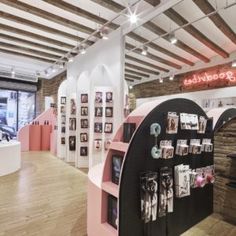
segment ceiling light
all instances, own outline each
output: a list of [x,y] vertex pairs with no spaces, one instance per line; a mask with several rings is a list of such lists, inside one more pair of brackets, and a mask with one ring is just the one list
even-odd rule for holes
[[232,62],[232,67],[236,67],[236,60]]
[[11,76],[14,77],[15,75],[15,71],[14,67],[12,67],[11,72]]
[[68,58],[68,62],[71,63],[75,60],[74,59],[70,54],[66,57]]
[[82,45],[80,45],[79,50],[80,54],[84,55],[85,53],[86,55],[86,50],[84,46]]
[[169,40],[171,44],[176,44],[178,40],[176,39],[178,38],[176,38],[174,33],[170,33],[169,36]]
[[59,68],[62,69],[64,68],[64,63],[62,62],[59,63]]
[[170,81],[173,81],[174,79],[174,75],[171,75],[169,78]]
[[108,34],[108,29],[107,28],[103,28],[101,29],[100,30],[100,35],[102,39],[107,40],[109,39]]
[[131,23],[132,24],[138,23],[137,22],[138,18],[135,12],[134,13],[132,12],[131,11],[129,16],[128,16]]
[[148,51],[148,47],[144,45],[142,49],[142,50],[141,54],[145,56],[146,56]]
[[163,83],[163,78],[159,78],[159,82],[162,83]]
[[133,88],[132,84],[131,86],[130,84],[129,89],[132,90]]

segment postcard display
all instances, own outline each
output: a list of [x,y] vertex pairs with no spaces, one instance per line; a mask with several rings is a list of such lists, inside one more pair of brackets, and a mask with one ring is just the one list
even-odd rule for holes
[[[213,141],[212,120],[207,117],[205,113],[197,104],[190,100],[184,99],[174,99],[159,104],[141,119],[140,123],[136,123],[136,130],[130,142],[125,145],[119,135],[120,129],[117,133],[110,147],[105,164],[102,188],[107,198],[107,203],[103,203],[107,208],[107,219],[102,219],[102,222],[107,222],[114,230],[112,235],[127,236],[133,235],[137,236],[148,235],[167,235],[174,236],[179,235],[208,216],[213,213],[213,188],[214,178]],[[132,123],[132,113],[126,120]],[[133,118],[139,118],[138,113]],[[106,174],[110,167],[110,174]]]

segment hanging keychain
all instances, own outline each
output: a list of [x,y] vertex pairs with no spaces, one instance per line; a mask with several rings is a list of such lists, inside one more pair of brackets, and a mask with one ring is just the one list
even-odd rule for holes
[[155,144],[152,148],[151,150],[151,154],[154,159],[159,159],[161,156],[161,149],[158,147],[157,138],[160,134],[161,132],[161,126],[157,123],[153,123],[150,127],[150,134],[154,136],[155,140]]

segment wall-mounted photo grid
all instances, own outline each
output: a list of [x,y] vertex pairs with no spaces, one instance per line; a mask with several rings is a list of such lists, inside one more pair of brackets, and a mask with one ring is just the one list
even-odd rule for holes
[[[95,91],[94,112],[94,150],[98,152],[102,151],[103,145],[105,150],[108,150],[109,146],[111,142],[111,136],[113,132],[113,92],[111,91]],[[104,141],[104,146],[103,144]]]
[[80,156],[85,157],[89,156],[88,155],[89,136],[89,102],[88,93],[81,93],[80,98],[80,104],[79,117],[80,124],[79,131],[80,129],[79,138],[79,152]]
[[75,98],[71,98],[70,101],[70,107],[69,128],[69,150],[72,151],[76,151],[76,131],[77,127],[76,120],[76,115],[77,109],[76,104],[76,100]]
[[61,130],[58,132],[61,132],[61,145],[66,145],[66,140],[65,136],[66,130],[66,98],[67,97],[63,96],[61,97],[60,98],[60,108],[58,113],[60,116],[61,123],[60,126]]

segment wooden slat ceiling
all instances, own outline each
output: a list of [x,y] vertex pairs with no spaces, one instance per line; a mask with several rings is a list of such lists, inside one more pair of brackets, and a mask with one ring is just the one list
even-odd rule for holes
[[[215,3],[223,5],[227,3],[227,0],[184,0],[179,4],[160,15],[142,25],[142,26],[127,34],[126,39],[125,74],[125,79],[129,81],[134,81],[143,82],[147,79],[165,73],[182,70],[183,68],[195,66],[199,62],[206,64],[211,62],[212,58],[217,56],[221,58],[229,58],[232,53],[236,51],[236,15],[231,13],[236,11],[236,6],[232,6],[230,10],[226,9],[213,14],[197,22],[193,22],[200,18],[215,11],[216,7]],[[0,0],[0,58],[8,54],[26,57],[35,60],[43,62],[46,69],[52,63],[60,59],[60,58],[90,35],[95,32],[98,27],[105,24],[123,10],[127,7],[128,0],[119,1],[117,0],[56,0]],[[145,0],[140,3],[143,9],[139,8],[139,12],[157,7],[161,1],[159,0]],[[122,19],[117,19],[106,26],[110,31],[115,30],[123,23]],[[178,40],[174,45],[169,42],[169,31],[179,28],[174,34]],[[86,47],[90,46],[100,39],[100,35],[97,33],[86,42]],[[148,48],[147,56],[141,55],[142,50],[141,47],[144,43]],[[224,13],[228,10],[228,14]]]

